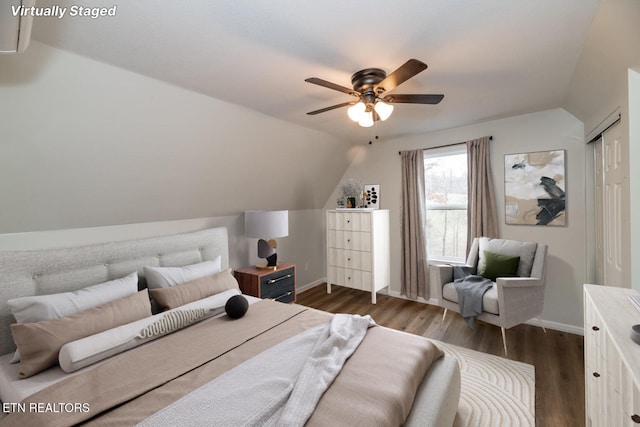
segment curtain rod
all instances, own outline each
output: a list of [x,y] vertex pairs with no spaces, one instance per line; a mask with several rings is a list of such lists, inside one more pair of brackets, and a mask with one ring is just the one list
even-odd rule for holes
[[[447,147],[459,145],[466,144],[466,142],[459,142],[457,143],[453,143],[436,146],[432,147],[424,148],[425,149],[430,149]],[[489,140],[493,140],[493,136],[489,136]],[[399,151],[398,154],[401,155],[402,151]]]

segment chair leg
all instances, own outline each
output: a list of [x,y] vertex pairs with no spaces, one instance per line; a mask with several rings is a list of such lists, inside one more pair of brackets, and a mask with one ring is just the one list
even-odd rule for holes
[[538,315],[537,319],[545,334],[547,332],[542,321],[541,317],[539,316]]
[[445,319],[448,309],[446,308],[445,307],[441,323],[440,329],[443,330],[444,328],[444,323]]
[[502,337],[505,354],[506,357],[508,355],[507,350],[506,336],[505,329],[504,327],[501,327]]

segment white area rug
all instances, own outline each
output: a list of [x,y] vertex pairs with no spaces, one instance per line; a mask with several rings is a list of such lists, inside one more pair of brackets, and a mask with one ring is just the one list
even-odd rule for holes
[[446,353],[458,359],[461,371],[461,397],[454,427],[510,426],[534,427],[535,423],[535,366],[471,350],[438,341],[435,343],[442,348]]

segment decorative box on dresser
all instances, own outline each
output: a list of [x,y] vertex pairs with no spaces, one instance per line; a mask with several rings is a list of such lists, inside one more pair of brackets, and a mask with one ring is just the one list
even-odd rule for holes
[[640,346],[631,340],[630,335],[632,326],[640,323],[640,311],[635,308],[628,299],[628,295],[638,295],[635,290],[596,285],[584,285],[585,372],[586,414],[586,427],[631,426],[640,426]]
[[261,268],[254,266],[245,267],[237,270],[234,273],[242,293],[260,298],[276,300],[280,302],[291,303],[295,302],[296,297],[295,278],[295,265],[288,263],[277,263],[277,269],[268,268]]
[[327,239],[327,292],[331,293],[332,284],[368,291],[372,293],[372,303],[376,304],[376,292],[390,284],[389,214],[389,210],[359,209],[339,209],[326,211]]

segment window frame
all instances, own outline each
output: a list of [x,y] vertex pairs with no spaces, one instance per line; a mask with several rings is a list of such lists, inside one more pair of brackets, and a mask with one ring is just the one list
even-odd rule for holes
[[[456,146],[441,147],[429,149],[425,149],[423,152],[423,161],[425,161],[429,158],[450,156],[463,154],[466,156],[467,154],[466,145]],[[465,204],[458,203],[444,204],[429,204],[425,194],[425,231],[427,241],[424,243],[428,246],[428,235],[429,229],[427,223],[427,215],[429,210],[445,210],[449,211],[464,210],[468,211],[468,188],[467,191],[467,203]],[[464,264],[466,261],[466,257],[431,256],[428,250],[427,253],[427,258],[428,262],[443,262]],[[427,188],[426,183],[425,184],[425,193]],[[466,232],[468,233],[468,224]]]

